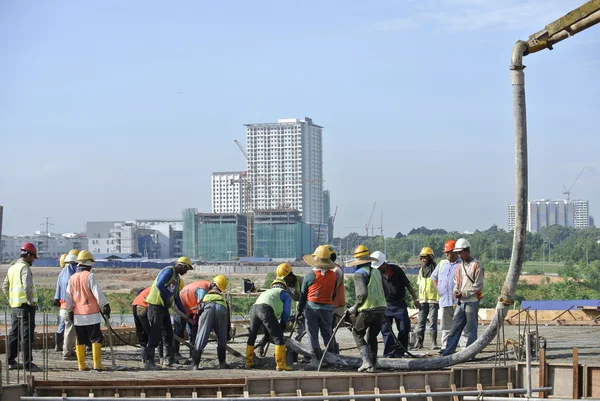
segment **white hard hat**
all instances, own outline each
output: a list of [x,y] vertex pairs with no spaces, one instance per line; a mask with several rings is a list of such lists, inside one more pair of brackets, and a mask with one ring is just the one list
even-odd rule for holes
[[76,262],[77,260],[77,255],[72,254],[68,254],[63,262],[68,263]]
[[386,263],[386,255],[380,251],[376,251],[369,255],[373,258],[377,259],[377,261],[372,261],[371,263],[371,267],[376,268],[380,267],[382,264]]
[[456,241],[456,243],[453,252],[456,252],[461,251],[466,248],[470,248],[471,246],[468,240],[464,238],[461,238]]

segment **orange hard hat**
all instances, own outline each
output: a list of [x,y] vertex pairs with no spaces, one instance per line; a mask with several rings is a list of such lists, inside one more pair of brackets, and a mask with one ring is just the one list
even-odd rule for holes
[[454,250],[456,242],[455,240],[449,240],[444,244],[444,248],[443,252],[445,253],[447,252],[451,252]]

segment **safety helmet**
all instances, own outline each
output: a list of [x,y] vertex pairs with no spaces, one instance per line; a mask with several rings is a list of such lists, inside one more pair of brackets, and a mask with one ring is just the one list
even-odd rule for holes
[[87,250],[84,250],[80,251],[77,257],[77,261],[80,265],[85,266],[91,267],[95,261],[92,254]]
[[451,252],[454,250],[456,242],[455,240],[449,240],[445,242],[443,251],[444,253]]
[[76,253],[78,254],[73,254],[71,253],[67,254],[65,260],[64,259],[65,264],[68,263],[76,263],[79,252]]
[[191,261],[188,257],[183,256],[179,258],[178,258],[176,262],[176,264],[181,264],[185,265],[191,269],[192,271],[193,269],[193,265]]
[[225,291],[228,285],[228,281],[226,277],[223,275],[218,275],[214,277],[213,281],[218,287],[220,291]]
[[464,249],[469,248],[471,247],[469,242],[468,240],[464,238],[459,238],[461,239],[457,240],[455,245],[454,252],[462,251]]
[[356,246],[353,252],[353,258],[361,258],[369,256],[369,251],[363,244]]
[[280,285],[284,287],[284,289],[286,289],[288,288],[287,284],[282,278],[278,277],[271,283],[271,288],[273,288],[275,286]]
[[373,258],[377,259],[377,261],[372,261],[371,263],[371,267],[376,268],[378,268],[385,263],[386,263],[386,256],[383,252],[379,251],[376,251],[369,255]]
[[292,271],[292,266],[287,263],[280,263],[276,269],[276,277],[280,278],[284,278],[288,276]]
[[330,254],[330,256],[334,254],[336,254],[336,250],[329,244],[325,244],[327,245],[324,245],[328,250]]
[[77,256],[78,255],[80,251],[76,249],[73,249],[68,252],[69,255],[73,255]]
[[434,257],[434,253],[432,249],[429,247],[423,247],[419,255],[421,257],[425,256],[429,256],[433,258]]
[[68,254],[63,254],[60,256],[59,263],[59,264],[62,269],[65,265],[65,259],[67,255]]
[[26,242],[20,249],[21,251],[30,253],[31,254],[37,259],[37,250],[34,244],[30,242]]

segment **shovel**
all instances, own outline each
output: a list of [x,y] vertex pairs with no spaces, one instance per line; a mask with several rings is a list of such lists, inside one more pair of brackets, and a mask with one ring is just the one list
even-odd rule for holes
[[111,370],[116,371],[122,371],[127,370],[127,367],[123,366],[117,366],[115,362],[114,350],[113,347],[112,328],[110,325],[108,318],[101,312],[100,312],[103,318],[108,329],[109,344],[110,348],[111,358],[112,367]]

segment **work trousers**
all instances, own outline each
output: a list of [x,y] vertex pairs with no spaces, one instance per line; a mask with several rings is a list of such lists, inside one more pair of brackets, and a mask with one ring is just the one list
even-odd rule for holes
[[227,308],[223,305],[212,302],[213,303],[207,303],[203,306],[203,310],[199,317],[198,330],[196,337],[195,346],[196,350],[202,352],[208,343],[210,333],[214,330],[217,338],[217,348],[223,348],[226,346],[228,334],[228,329],[229,313]]
[[453,319],[451,328],[446,348],[443,355],[449,355],[455,352],[460,340],[461,334],[464,329],[468,338],[467,347],[474,342],[477,338],[478,319],[479,301],[475,302],[462,302],[457,305]]
[[430,320],[429,330],[432,337],[437,337],[438,325],[438,313],[439,307],[438,303],[427,303],[425,302],[421,304],[421,308],[418,315],[418,326],[417,333],[420,339],[424,338],[425,330],[427,322],[428,316]]
[[103,339],[103,335],[101,330],[100,323],[95,324],[82,326],[75,326],[75,332],[77,340],[77,344],[84,345],[90,345],[94,343],[102,343]]
[[375,359],[377,355],[378,347],[377,338],[381,330],[384,317],[385,309],[375,309],[373,310],[367,310],[359,312],[359,313],[354,321],[354,325],[353,336],[357,346],[359,349],[365,345],[369,345],[370,352]]
[[174,362],[174,354],[172,345],[173,339],[173,330],[169,310],[166,306],[149,304],[148,307],[148,316],[149,326],[148,341],[145,348],[145,359],[153,362],[155,354],[155,349],[160,343],[161,339],[163,339],[166,349],[166,356],[170,362]]
[[[305,316],[310,345],[316,357],[320,359],[322,355],[322,353],[319,342],[319,332],[325,345],[329,344],[332,334],[333,310],[319,309],[314,309],[308,304],[304,312]],[[332,345],[334,344],[330,344],[330,347],[327,352],[331,352],[333,350]]]
[[285,341],[280,323],[276,317],[272,307],[266,304],[254,304],[250,310],[250,328],[247,343],[247,345],[254,346],[259,329],[262,326],[272,339],[275,345],[283,345]]
[[63,353],[62,354],[64,358],[75,354],[75,330],[74,326],[73,321],[69,316],[69,312],[65,309],[60,309],[59,313],[62,320],[64,324]]
[[61,334],[64,333],[65,329],[65,323],[64,319],[60,313],[59,311],[59,324],[56,331],[57,334]]
[[18,354],[19,343],[23,351],[23,362],[26,369],[32,361],[31,344],[34,339],[35,323],[35,306],[31,306],[27,304],[22,304],[21,306],[11,309],[11,327],[8,338],[8,364],[11,365],[16,362]]
[[139,343],[141,347],[146,347],[148,341],[148,337],[150,330],[150,324],[148,319],[147,308],[143,306],[135,305],[133,307],[133,315],[136,332],[136,336]]
[[[453,318],[455,311],[455,306],[440,307],[440,312],[440,322],[442,337],[442,350],[446,349],[448,339],[452,325]],[[460,341],[460,345],[465,346],[468,342],[468,337],[465,330],[463,330]]]
[[[177,313],[173,317],[173,331],[175,335],[183,339],[184,337],[184,332],[187,332],[189,341],[192,345],[195,343],[195,334],[192,329],[192,323],[185,319]],[[180,344],[178,340],[173,340],[173,344],[174,352],[178,353],[180,349]]]
[[[397,358],[402,357],[407,349],[409,340],[409,335],[411,326],[406,304],[403,305],[388,305],[385,311],[385,317],[382,323],[381,331],[383,336],[384,349],[383,356],[389,358]],[[393,337],[393,329],[394,321],[398,333],[396,337],[401,347],[398,347]]]

